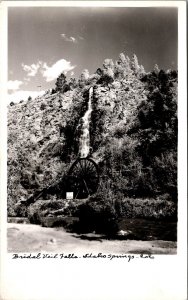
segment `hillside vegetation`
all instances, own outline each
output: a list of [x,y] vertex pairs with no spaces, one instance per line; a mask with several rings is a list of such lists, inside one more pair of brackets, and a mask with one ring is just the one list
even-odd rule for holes
[[[118,206],[121,210],[121,203],[125,203],[125,199],[152,199],[158,201],[177,202],[177,71],[167,70],[169,71],[159,70],[157,64],[151,72],[146,73],[143,66],[139,65],[136,55],[130,58],[121,53],[115,64],[110,58],[105,60],[102,67],[97,69],[95,73],[91,75],[85,69],[78,80],[74,79],[67,80],[65,74],[60,74],[53,89],[40,97],[16,104],[11,103],[8,110],[8,216],[14,216],[18,214],[16,203],[29,198],[35,191],[56,183],[67,171],[73,161],[77,158],[80,132],[79,121],[87,109],[88,94],[89,88],[93,86],[93,98],[90,131],[91,146],[90,153],[91,157],[98,163],[100,172],[100,183],[98,194],[104,200]],[[57,199],[58,194],[49,198]]]

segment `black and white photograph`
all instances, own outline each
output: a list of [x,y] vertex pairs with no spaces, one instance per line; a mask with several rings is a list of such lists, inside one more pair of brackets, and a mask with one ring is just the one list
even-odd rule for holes
[[[91,5],[69,6],[67,1],[66,5],[11,6],[7,8],[7,145],[7,203],[6,207],[7,219],[6,231],[7,239],[6,250],[12,257],[12,261],[37,260],[47,258],[72,261],[77,259],[115,261],[143,259],[154,260],[156,256],[177,257],[179,219],[178,210],[179,204],[178,165],[179,101],[187,101],[179,98],[178,39],[178,7],[174,5],[170,6],[135,6]],[[135,300],[150,299],[178,300],[183,298],[169,298],[164,295],[158,298],[134,298]],[[46,298],[30,296],[22,300],[70,299],[68,298]]]
[[8,73],[9,104],[8,111],[8,251],[25,252],[46,250],[59,252],[63,248],[69,251],[74,248],[91,252],[99,249],[119,254],[126,253],[176,254],[177,244],[177,98],[178,77],[177,62],[177,8],[69,8],[27,8],[21,7],[8,9]]

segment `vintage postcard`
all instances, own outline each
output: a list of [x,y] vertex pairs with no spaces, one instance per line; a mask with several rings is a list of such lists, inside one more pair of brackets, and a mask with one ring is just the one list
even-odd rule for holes
[[187,217],[186,174],[186,118],[186,1],[2,1],[0,5],[1,21],[0,27],[3,44],[0,57],[1,69],[1,200],[1,299],[6,300],[41,300],[78,299],[179,300],[186,300],[186,223]]

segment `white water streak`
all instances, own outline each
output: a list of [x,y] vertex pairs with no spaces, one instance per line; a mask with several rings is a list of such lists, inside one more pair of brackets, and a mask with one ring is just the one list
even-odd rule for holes
[[82,118],[82,127],[81,132],[82,132],[80,137],[79,144],[79,153],[81,158],[84,158],[88,156],[89,155],[90,147],[90,139],[89,128],[91,115],[92,109],[92,102],[93,92],[93,88],[92,86],[89,90],[89,94],[88,109],[85,114]]

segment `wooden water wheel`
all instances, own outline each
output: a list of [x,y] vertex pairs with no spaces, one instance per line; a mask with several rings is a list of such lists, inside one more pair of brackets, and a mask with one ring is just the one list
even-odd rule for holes
[[92,159],[88,158],[78,158],[72,165],[69,170],[68,175],[68,189],[74,193],[74,198],[81,199],[86,198],[96,192],[98,187],[99,181],[99,176],[98,167],[97,165]]

